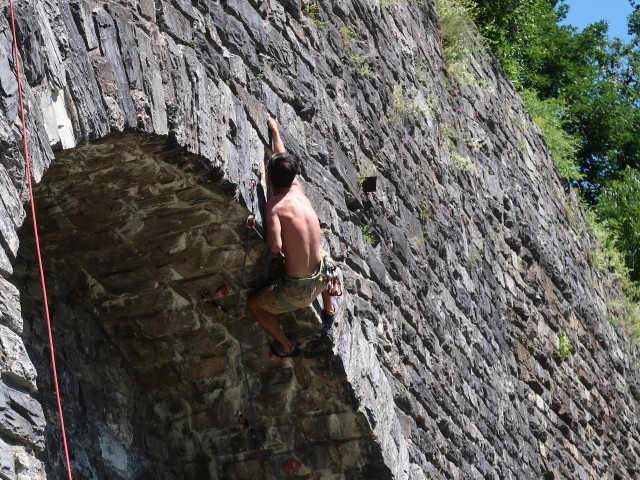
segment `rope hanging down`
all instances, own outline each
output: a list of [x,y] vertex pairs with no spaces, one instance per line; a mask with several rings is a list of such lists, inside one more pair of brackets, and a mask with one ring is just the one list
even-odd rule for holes
[[31,176],[30,157],[29,158],[27,127],[25,117],[20,69],[18,47],[13,4],[13,0],[9,0],[9,5],[11,25],[13,40],[14,62],[16,73],[20,114],[22,127],[22,135],[26,168],[26,174],[30,199],[31,212],[34,231],[34,235],[40,278],[44,302],[44,308],[47,327],[52,371],[61,430],[68,478],[72,480],[72,476],[68,448],[58,381],[52,332],[44,272],[41,254]]
[[238,423],[249,428],[263,453],[272,472],[276,479],[280,480],[280,477],[266,448],[259,432],[252,427],[257,418],[257,413],[249,380],[244,349],[240,336],[239,322],[240,320],[240,292],[244,287],[244,279],[250,242],[251,229],[263,238],[255,227],[255,196],[256,182],[252,181],[250,188],[251,206],[252,210],[246,223],[248,229],[245,241],[244,255],[240,278],[239,287],[236,295],[235,314],[235,335],[238,341],[245,385],[247,390],[249,403],[251,410],[252,423],[240,411],[236,412],[236,415]]

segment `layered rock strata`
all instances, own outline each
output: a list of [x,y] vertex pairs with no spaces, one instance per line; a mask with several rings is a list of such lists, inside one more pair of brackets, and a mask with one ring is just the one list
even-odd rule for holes
[[[436,14],[430,2],[283,2],[150,0],[111,2],[44,0],[40,2],[15,1],[36,189],[74,470],[79,478],[269,478],[290,455],[303,462],[303,478],[635,478],[640,450],[637,422],[640,397],[637,352],[620,328],[607,321],[620,293],[607,274],[591,266],[589,252],[598,246],[585,231],[582,213],[561,179],[537,128],[491,55],[478,53],[472,65],[476,81],[456,85],[442,59]],[[0,19],[0,195],[2,199],[0,266],[1,356],[0,478],[62,478],[63,467],[28,223],[11,34],[6,11]],[[347,292],[339,322],[324,334],[313,308],[282,318],[285,330],[305,348],[305,358],[282,366],[265,363],[267,339],[249,317],[235,315],[235,304],[263,280],[265,248],[242,224],[252,206],[251,183],[260,180],[266,135],[264,119],[268,110],[279,119],[288,149],[303,158],[305,191],[318,210],[326,246],[345,269]],[[218,305],[207,305],[201,293],[227,283],[232,294]],[[376,193],[364,194],[358,179],[374,174],[379,178]],[[243,362],[257,412],[254,417],[243,381]],[[252,417],[251,431],[235,419],[237,409]]]

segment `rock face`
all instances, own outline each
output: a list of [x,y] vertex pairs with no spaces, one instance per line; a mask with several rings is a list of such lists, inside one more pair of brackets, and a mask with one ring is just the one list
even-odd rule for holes
[[[298,476],[317,479],[526,478],[635,478],[639,475],[640,439],[637,426],[640,398],[637,349],[607,318],[620,293],[608,275],[590,266],[589,251],[595,247],[574,198],[566,190],[538,130],[492,56],[480,53],[473,63],[477,83],[457,86],[441,58],[436,14],[430,2],[283,2],[151,0],[118,1],[44,0],[40,2],[15,1],[36,197],[74,478],[223,478],[282,478],[281,463],[292,456],[304,464]],[[11,32],[6,8],[0,20],[0,309],[0,479],[65,478],[30,222],[25,219],[26,193]],[[267,110],[277,117],[288,149],[303,159],[302,181],[323,225],[325,245],[344,268],[347,288],[339,321],[324,333],[317,319],[318,306],[281,318],[284,330],[302,346],[305,358],[282,365],[265,362],[268,340],[244,310],[245,294],[279,272],[257,236],[243,226],[249,211],[259,212]],[[378,176],[376,193],[364,194],[358,179],[372,174]],[[230,296],[218,301],[209,293],[223,284]],[[563,359],[559,342],[571,344],[571,355]]]

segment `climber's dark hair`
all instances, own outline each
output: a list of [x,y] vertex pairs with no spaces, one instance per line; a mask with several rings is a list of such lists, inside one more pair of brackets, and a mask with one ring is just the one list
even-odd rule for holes
[[267,172],[274,187],[279,188],[286,188],[290,187],[295,177],[295,175],[299,173],[300,165],[300,159],[294,155],[287,152],[274,154],[270,159],[267,166]]

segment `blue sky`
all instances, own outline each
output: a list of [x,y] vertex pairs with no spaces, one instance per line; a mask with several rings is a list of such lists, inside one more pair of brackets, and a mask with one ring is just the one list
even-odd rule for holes
[[609,36],[629,40],[630,38],[627,34],[627,16],[633,11],[628,0],[565,0],[565,3],[570,6],[570,10],[567,19],[561,23],[573,25],[581,30],[589,24],[599,20],[607,20],[610,22],[609,27]]

